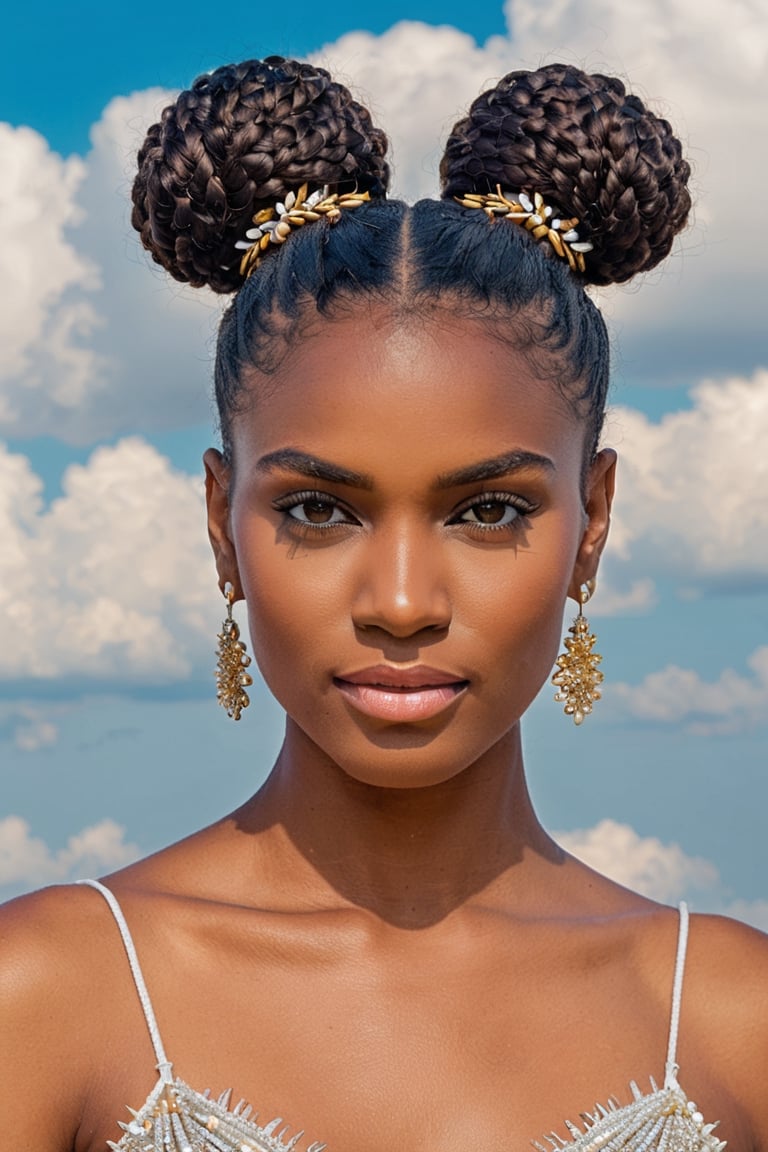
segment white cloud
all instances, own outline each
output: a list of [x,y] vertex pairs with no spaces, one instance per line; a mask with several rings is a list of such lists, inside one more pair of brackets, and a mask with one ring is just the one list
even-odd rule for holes
[[513,66],[510,42],[504,37],[493,37],[484,48],[479,47],[472,37],[450,26],[437,27],[411,21],[398,23],[380,37],[367,32],[351,32],[312,56],[355,90],[390,137],[394,162],[393,194],[410,200],[437,194],[437,168],[448,132],[477,94]]
[[[31,353],[48,328],[51,312],[66,290],[76,285],[87,290],[98,286],[94,266],[66,237],[64,232],[83,216],[75,201],[86,174],[85,165],[77,156],[64,160],[50,151],[44,138],[32,129],[0,123],[0,163],[4,175],[0,191],[0,275],[3,285],[3,307],[0,313],[0,378],[34,372],[30,364]],[[61,356],[75,356],[71,325],[59,324],[57,336]],[[61,379],[49,382],[54,387],[61,387]]]
[[[111,447],[98,448],[85,465],[71,465],[63,479],[63,495],[46,508],[41,504],[40,483],[25,458],[0,448],[0,615],[4,619],[0,677],[37,679],[75,674],[117,680],[159,681],[188,676],[201,661],[210,664],[219,611],[215,572],[205,536],[204,504],[201,479],[175,471],[164,457],[139,438],[128,438]],[[53,738],[38,727],[36,738],[29,734],[26,740]]]
[[554,834],[563,848],[603,874],[623,885],[653,899],[664,902],[677,901],[691,891],[705,890],[717,887],[719,880],[717,869],[704,858],[688,856],[677,843],[665,844],[654,837],[643,838],[630,826],[605,818],[593,828]]
[[[704,5],[693,0],[645,0],[627,7],[604,0],[513,0],[508,7],[512,36],[491,38],[482,48],[459,30],[404,21],[380,36],[352,32],[317,54],[361,91],[394,141],[397,192],[413,197],[436,191],[438,157],[448,128],[479,90],[510,69],[558,58],[630,75],[632,87],[669,114],[688,139],[699,191],[696,228],[687,233],[675,258],[640,291],[601,293],[627,353],[623,371],[636,378],[690,380],[692,373],[748,371],[765,359],[764,315],[768,239],[740,199],[768,183],[768,155],[754,144],[762,135],[761,89],[765,80],[768,34],[760,0],[720,0]],[[1,139],[5,169],[15,175],[5,186],[0,222],[0,251],[10,303],[4,314],[0,431],[15,436],[50,434],[77,444],[128,430],[179,427],[207,419],[212,335],[220,304],[205,292],[192,293],[149,271],[127,219],[132,155],[169,94],[153,90],[112,101],[93,131],[93,150],[84,161],[55,157],[36,133],[4,127]]]
[[13,815],[0,820],[0,898],[6,898],[32,888],[47,884],[68,882],[114,870],[130,863],[141,854],[136,844],[126,843],[124,829],[111,819],[106,819],[83,830],[69,839],[66,846],[58,851],[52,851],[43,840],[32,835],[30,825],[24,819]]
[[613,585],[610,581],[601,580],[599,594],[590,605],[588,612],[590,617],[605,617],[648,612],[657,604],[657,597],[654,582],[646,578],[632,581],[627,589],[621,589]]
[[150,268],[129,220],[133,160],[146,128],[172,94],[155,89],[111,101],[92,133],[93,148],[85,160],[58,158],[37,133],[0,124],[0,148],[4,164],[19,175],[6,192],[9,204],[0,203],[0,261],[7,260],[2,327],[4,341],[0,353],[0,431],[15,437],[50,435],[71,443],[89,443],[128,429],[182,427],[210,419],[211,340],[222,304],[209,293],[185,289]]
[[706,681],[694,671],[672,665],[649,675],[638,685],[617,684],[610,691],[623,702],[628,713],[640,719],[669,724],[684,724],[688,731],[701,735],[728,734],[756,728],[768,723],[768,645],[754,651],[747,662],[751,675],[742,675],[731,669],[725,669],[715,681]]
[[768,485],[768,370],[761,369],[748,379],[734,377],[719,383],[704,381],[691,390],[692,408],[671,413],[656,423],[634,409],[616,408],[610,413],[605,440],[619,450],[617,495],[609,555],[627,562],[632,572],[669,573],[688,588],[736,585],[766,586],[768,582],[768,501],[763,497]]
[[605,818],[592,828],[555,833],[555,838],[564,849],[602,874],[631,889],[662,903],[675,903],[683,899],[689,900],[696,911],[727,915],[768,932],[768,900],[735,898],[726,888],[715,865],[702,857],[690,856],[676,843],[665,843],[655,837],[641,837],[631,826]]

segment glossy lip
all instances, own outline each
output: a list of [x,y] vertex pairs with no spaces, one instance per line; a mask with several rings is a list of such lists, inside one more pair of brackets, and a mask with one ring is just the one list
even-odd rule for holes
[[354,708],[368,716],[391,722],[410,722],[432,718],[449,707],[469,687],[469,681],[447,672],[422,665],[399,669],[390,665],[379,665],[333,677],[333,683]]

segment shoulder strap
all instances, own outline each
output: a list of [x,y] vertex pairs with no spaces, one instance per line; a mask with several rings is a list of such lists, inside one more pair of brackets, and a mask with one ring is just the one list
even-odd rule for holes
[[107,887],[95,880],[88,879],[77,882],[81,884],[92,887],[101,894],[110,908],[120,932],[140,1002],[142,1007],[157,1061],[156,1066],[163,1081],[172,1084],[172,1066],[166,1055],[133,940],[122,910],[115,896]]
[[675,1086],[677,1082],[677,1075],[679,1068],[676,1060],[683,981],[687,948],[689,918],[687,904],[681,900],[679,907],[679,928],[673,987],[672,1006],[665,1073],[665,1087]]

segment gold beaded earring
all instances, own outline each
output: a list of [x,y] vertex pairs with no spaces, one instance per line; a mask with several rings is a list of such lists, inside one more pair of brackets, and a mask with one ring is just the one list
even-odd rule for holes
[[218,702],[232,719],[239,721],[242,709],[248,707],[250,700],[245,688],[252,684],[252,678],[246,670],[251,661],[246,651],[244,642],[240,640],[240,630],[232,615],[232,608],[234,601],[234,588],[228,581],[224,589],[224,595],[227,601],[227,615],[218,638],[218,657],[216,673]]
[[564,639],[566,651],[556,660],[557,669],[550,682],[559,689],[553,698],[558,702],[564,702],[564,713],[572,717],[576,725],[581,725],[585,716],[591,713],[594,702],[602,697],[599,688],[605,677],[598,667],[602,659],[601,655],[591,652],[597,637],[589,632],[589,623],[583,612],[583,606],[592,598],[597,582],[592,578],[579,589],[579,612],[568,632],[572,634]]

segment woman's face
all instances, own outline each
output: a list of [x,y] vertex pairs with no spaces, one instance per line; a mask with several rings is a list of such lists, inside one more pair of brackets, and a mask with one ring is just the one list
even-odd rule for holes
[[323,324],[294,347],[274,376],[252,383],[258,399],[233,422],[234,478],[216,453],[207,454],[210,528],[221,579],[246,598],[254,656],[271,690],[310,744],[360,781],[387,787],[425,786],[454,777],[507,735],[550,675],[560,642],[564,600],[594,574],[607,530],[614,454],[602,453],[591,468],[585,512],[581,489],[584,427],[557,389],[535,377],[524,357],[474,324],[451,318],[396,320],[386,310],[362,305],[353,317]]

